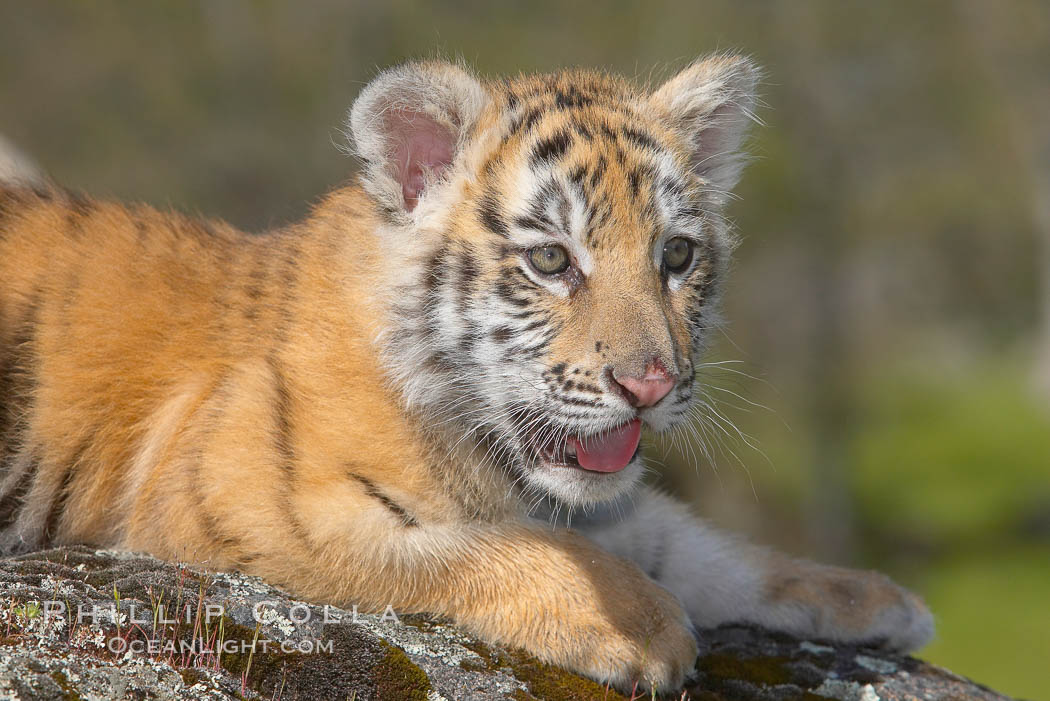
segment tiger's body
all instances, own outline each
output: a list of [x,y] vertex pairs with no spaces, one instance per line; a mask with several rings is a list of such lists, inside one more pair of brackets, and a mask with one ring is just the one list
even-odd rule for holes
[[[48,186],[0,186],[0,546],[7,552],[77,541],[254,573],[307,599],[442,614],[487,639],[522,647],[549,661],[622,686],[638,680],[666,690],[680,684],[695,658],[693,627],[743,620],[804,636],[880,642],[897,649],[917,648],[932,634],[931,618],[919,600],[880,575],[817,565],[756,548],[713,531],[669,498],[638,484],[644,466],[637,450],[640,425],[661,431],[687,418],[696,361],[711,327],[731,240],[719,213],[741,167],[738,148],[752,99],[755,71],[745,60],[721,55],[692,65],[651,95],[606,74],[571,72],[483,84],[455,65],[410,64],[384,73],[366,88],[351,112],[350,133],[364,168],[357,184],[331,192],[302,223],[254,237],[217,222],[85,199]],[[569,530],[530,517],[530,505],[542,497],[577,514]]]

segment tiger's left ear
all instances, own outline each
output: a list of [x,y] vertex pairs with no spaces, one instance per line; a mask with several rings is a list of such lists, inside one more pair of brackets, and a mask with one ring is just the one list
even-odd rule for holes
[[488,101],[487,93],[477,79],[458,66],[444,61],[406,64],[384,71],[365,88],[352,106],[348,120],[349,131],[355,152],[364,162],[364,184],[367,191],[389,210],[411,212],[428,189],[434,186],[452,164]]
[[650,96],[649,103],[685,140],[692,152],[693,171],[709,184],[716,199],[724,200],[737,182],[747,158],[740,148],[750,122],[756,120],[753,113],[760,71],[748,58],[732,55],[716,55],[695,62],[665,83]]

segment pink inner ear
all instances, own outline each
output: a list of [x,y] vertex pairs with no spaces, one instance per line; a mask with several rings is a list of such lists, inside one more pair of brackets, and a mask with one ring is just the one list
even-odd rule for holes
[[411,111],[397,111],[387,115],[387,124],[389,136],[395,147],[393,155],[396,175],[401,184],[406,210],[413,211],[423,191],[427,172],[438,178],[451,163],[454,155],[456,136],[451,130],[423,113]]

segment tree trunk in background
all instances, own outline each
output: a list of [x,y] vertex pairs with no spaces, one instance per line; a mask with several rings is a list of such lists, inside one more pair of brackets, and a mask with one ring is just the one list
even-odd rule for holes
[[[974,46],[981,56],[989,79],[997,90],[1019,161],[1025,168],[1030,185],[1029,198],[1032,222],[1039,243],[1039,256],[1036,263],[1039,280],[1038,325],[1036,339],[1035,384],[1044,397],[1050,399],[1050,128],[1050,77],[1047,72],[1050,56],[1038,54],[1045,51],[1045,44],[1019,45],[1015,38],[1029,33],[1014,31],[1014,24],[1023,21],[1023,13],[1011,13],[1002,6],[977,0],[972,0],[960,8]],[[1041,84],[1044,88],[1033,90],[1032,86]]]
[[[1036,147],[1030,160],[1033,188],[1032,198],[1034,222],[1041,240],[1041,262],[1039,271],[1041,287],[1040,318],[1042,327],[1036,350],[1036,385],[1046,399],[1050,400],[1050,134],[1046,129],[1047,121],[1029,120],[1028,125],[1043,124],[1042,130],[1030,128],[1030,142]],[[1050,105],[1044,104],[1043,113],[1050,117]],[[1050,101],[1050,97],[1045,93],[1042,97],[1044,103]]]
[[[836,120],[835,96],[828,94],[828,86],[835,82],[826,78],[808,79],[826,72],[827,64],[813,49],[821,43],[812,40],[812,34],[820,30],[821,14],[809,3],[781,2],[776,4],[777,26],[783,31],[784,43],[793,49],[783,54],[792,61],[778,64],[772,81],[792,84],[795,96],[805,108],[791,112],[803,116],[804,121],[792,125],[804,138],[824,147],[809,149],[797,175],[813,180],[807,191],[821,193],[813,205],[823,212],[824,228],[808,236],[810,281],[808,304],[814,315],[806,383],[811,391],[809,409],[812,417],[811,474],[807,520],[808,538],[820,557],[846,565],[857,558],[855,511],[848,453],[856,398],[851,359],[846,337],[843,273],[845,253],[843,200],[848,197],[853,177],[847,157],[850,145],[838,126],[846,120]],[[830,182],[838,182],[837,197],[825,197]]]
[[1044,397],[1050,400],[1050,142],[1045,145],[1041,157],[1040,177],[1037,182],[1035,198],[1036,222],[1041,235],[1042,255],[1040,275],[1041,289],[1041,313],[1042,333],[1036,351],[1037,355],[1036,382]]

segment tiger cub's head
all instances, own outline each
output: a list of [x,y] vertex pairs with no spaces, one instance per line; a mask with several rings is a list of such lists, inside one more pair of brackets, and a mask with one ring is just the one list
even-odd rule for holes
[[619,77],[576,70],[483,83],[456,64],[411,63],[382,73],[363,91],[351,110],[349,124],[354,150],[364,163],[361,181],[386,223],[375,234],[387,260],[390,285],[379,293],[389,314],[379,338],[383,359],[409,405],[459,430],[491,454],[525,486],[574,506],[615,498],[640,478],[643,468],[637,452],[642,425],[660,432],[688,418],[697,360],[716,322],[715,307],[731,241],[721,211],[744,162],[739,147],[751,117],[757,69],[745,58],[721,55],[694,63],[653,91],[638,89]]

